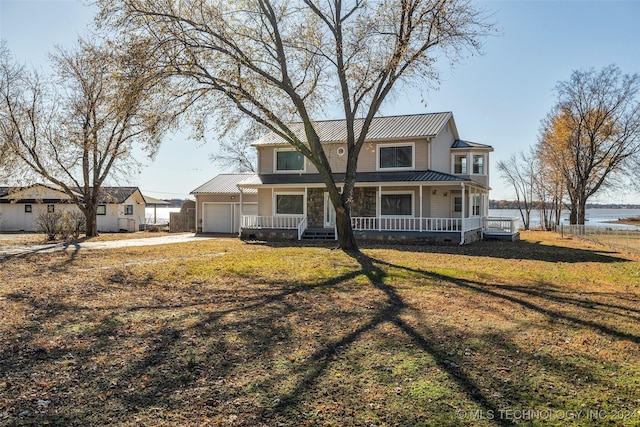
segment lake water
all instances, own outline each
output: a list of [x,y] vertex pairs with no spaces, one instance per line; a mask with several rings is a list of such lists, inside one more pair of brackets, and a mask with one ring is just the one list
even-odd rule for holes
[[[629,228],[638,229],[640,227],[621,224],[612,224],[611,222],[621,219],[633,217],[640,217],[640,209],[586,209],[586,215],[587,221],[584,225],[594,226],[598,226],[614,228]],[[508,217],[515,217],[519,218],[522,227],[522,219],[519,211],[511,209],[489,209],[489,216]],[[540,226],[540,216],[537,210],[531,211],[531,227],[535,228]],[[562,224],[568,224],[569,211],[563,211],[562,218]]]
[[160,207],[155,208],[155,214],[153,207],[146,207],[145,211],[145,215],[146,223],[152,223],[165,224],[169,222],[170,214],[172,212],[180,212],[180,208],[176,208]]

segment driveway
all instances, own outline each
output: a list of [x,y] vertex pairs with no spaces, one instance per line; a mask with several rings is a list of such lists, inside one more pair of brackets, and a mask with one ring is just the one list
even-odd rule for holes
[[213,236],[198,236],[191,234],[179,234],[147,238],[133,239],[128,239],[98,242],[59,243],[53,244],[29,245],[0,246],[0,257],[7,257],[32,253],[38,253],[68,250],[94,250],[141,246],[159,245],[190,242],[208,240],[214,238]]

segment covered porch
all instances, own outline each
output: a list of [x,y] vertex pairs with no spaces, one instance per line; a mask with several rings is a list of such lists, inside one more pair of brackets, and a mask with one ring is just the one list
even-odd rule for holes
[[[357,238],[365,240],[448,243],[471,243],[482,239],[486,228],[490,225],[495,232],[512,233],[517,229],[517,219],[515,224],[510,220],[504,223],[486,223],[488,208],[488,188],[473,182],[445,175],[445,179],[429,182],[409,182],[405,180],[392,182],[359,183],[354,190],[352,205],[351,222]],[[304,186],[284,185],[258,185],[258,215],[241,215],[240,237],[247,239],[269,240],[280,239],[336,239],[335,212],[323,184],[308,183]]]

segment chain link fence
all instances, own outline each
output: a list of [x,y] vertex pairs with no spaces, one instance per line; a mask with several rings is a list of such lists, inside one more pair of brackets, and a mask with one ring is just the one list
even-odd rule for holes
[[624,249],[630,252],[640,253],[640,229],[634,226],[624,227],[591,226],[581,225],[566,225],[562,224],[558,231],[564,236],[573,236],[607,245],[614,248]]

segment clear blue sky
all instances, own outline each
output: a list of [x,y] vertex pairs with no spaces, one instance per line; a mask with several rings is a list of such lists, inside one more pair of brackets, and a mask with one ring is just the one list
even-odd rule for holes
[[[495,163],[536,143],[540,122],[555,103],[554,85],[559,81],[568,79],[572,70],[593,67],[598,68],[614,63],[625,73],[640,73],[640,1],[488,1],[480,3],[493,15],[499,34],[486,39],[483,56],[468,57],[453,68],[442,68],[440,90],[427,92],[424,97],[416,94],[401,93],[383,107],[382,113],[387,115],[442,111],[452,111],[462,139],[488,144],[495,148],[491,161],[493,172],[491,177],[492,199],[512,199],[514,193],[500,178],[495,168]],[[10,48],[22,61],[46,68],[47,55],[55,45],[70,46],[93,19],[94,10],[79,0],[0,0],[0,38],[6,40]],[[138,185],[145,194],[161,198],[186,197],[190,191],[222,171],[208,161],[208,154],[216,150],[215,141],[202,144],[176,137],[165,141],[155,161],[142,169],[142,173],[121,184]],[[630,193],[625,195],[605,195],[591,201],[640,203],[640,195]]]

